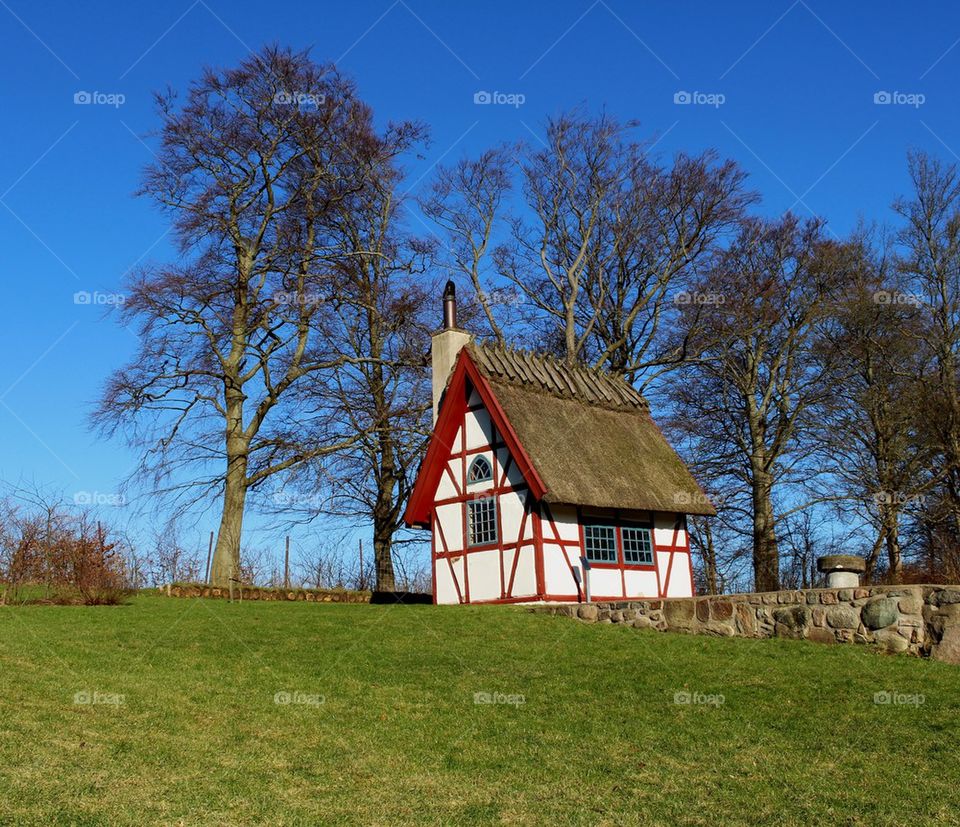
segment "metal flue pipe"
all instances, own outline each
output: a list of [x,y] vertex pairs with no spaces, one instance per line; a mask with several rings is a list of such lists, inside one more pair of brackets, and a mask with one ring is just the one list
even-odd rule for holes
[[457,316],[456,293],[454,281],[449,280],[446,284],[443,294],[443,329],[457,329]]

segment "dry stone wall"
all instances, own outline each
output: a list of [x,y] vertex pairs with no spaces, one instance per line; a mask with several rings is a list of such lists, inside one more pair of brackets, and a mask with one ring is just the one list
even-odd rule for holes
[[618,623],[656,630],[722,636],[804,639],[822,643],[848,643],[874,646],[885,652],[929,656],[960,665],[960,586],[911,585],[899,586],[801,590],[654,600],[635,600],[599,603],[537,606],[534,611],[571,616],[585,622]]
[[[323,603],[371,603],[371,593],[367,591],[269,588],[265,587],[237,586],[232,591],[232,597],[236,600],[319,602]],[[171,597],[192,598],[216,598],[227,599],[231,597],[231,589],[214,587],[199,584],[171,584],[160,588],[160,593]]]

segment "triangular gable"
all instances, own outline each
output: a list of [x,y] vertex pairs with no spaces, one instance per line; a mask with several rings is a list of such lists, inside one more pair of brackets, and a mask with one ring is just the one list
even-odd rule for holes
[[426,454],[420,469],[404,515],[404,521],[409,526],[426,526],[433,503],[433,498],[447,462],[458,429],[461,424],[466,406],[466,383],[468,379],[480,396],[493,424],[501,435],[516,465],[521,472],[534,497],[540,499],[545,495],[546,488],[489,385],[473,363],[467,347],[460,351],[439,412],[438,419],[430,438]]

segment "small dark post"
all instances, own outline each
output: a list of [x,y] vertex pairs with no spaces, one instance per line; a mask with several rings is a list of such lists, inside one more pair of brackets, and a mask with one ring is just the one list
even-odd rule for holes
[[210,585],[210,573],[214,536],[214,532],[211,530],[209,540],[205,576],[204,581],[206,585]]
[[289,534],[286,537],[285,555],[284,578],[284,588],[289,590],[289,564],[290,542]]
[[358,589],[362,591],[365,587],[365,580],[363,558],[363,542],[361,537],[359,540],[359,558],[360,568],[358,582]]
[[457,329],[457,316],[456,293],[455,285],[452,280],[448,280],[445,287],[443,295],[443,329]]

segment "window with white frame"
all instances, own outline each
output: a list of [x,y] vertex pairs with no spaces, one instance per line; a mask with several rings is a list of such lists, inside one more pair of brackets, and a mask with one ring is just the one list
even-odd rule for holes
[[492,467],[490,462],[484,455],[478,455],[471,463],[468,471],[467,478],[467,483],[474,483],[488,481],[492,480]]
[[498,538],[497,528],[496,497],[484,497],[467,501],[468,533],[468,543],[472,546],[496,543]]
[[614,526],[604,525],[584,525],[584,554],[588,561],[604,563],[617,563],[616,532]]
[[644,565],[654,565],[651,533],[649,528],[631,527],[626,527],[621,528],[625,564]]

